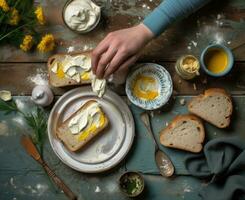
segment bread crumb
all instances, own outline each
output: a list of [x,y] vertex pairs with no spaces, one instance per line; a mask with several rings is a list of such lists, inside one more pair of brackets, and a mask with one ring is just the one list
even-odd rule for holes
[[193,88],[196,92],[197,88],[197,87],[195,83],[193,83]]
[[167,126],[170,124],[167,122],[164,124]]
[[181,98],[183,99],[180,99],[179,103],[180,101],[180,105],[184,106],[186,102],[185,99]]

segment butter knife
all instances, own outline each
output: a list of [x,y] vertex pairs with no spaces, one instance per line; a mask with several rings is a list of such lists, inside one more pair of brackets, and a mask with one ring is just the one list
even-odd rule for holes
[[41,164],[44,169],[48,175],[53,181],[65,194],[68,198],[72,200],[76,200],[77,198],[76,196],[61,179],[52,171],[46,163],[41,157],[33,142],[29,136],[25,135],[24,134],[21,138],[21,143],[24,148],[29,155],[40,164]]

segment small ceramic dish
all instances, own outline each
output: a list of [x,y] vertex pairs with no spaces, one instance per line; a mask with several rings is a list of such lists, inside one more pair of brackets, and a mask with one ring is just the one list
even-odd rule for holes
[[[152,110],[157,109],[163,106],[167,103],[170,98],[172,94],[173,88],[172,80],[170,75],[166,69],[162,66],[154,63],[143,63],[136,66],[133,71],[130,72],[127,78],[126,83],[126,92],[127,96],[132,103],[146,110]],[[150,99],[142,98],[136,95],[134,91],[136,82],[139,76],[142,76],[147,77],[155,81],[154,83],[156,86],[153,91],[157,91],[157,95],[154,99]],[[146,83],[144,87],[141,83],[140,83],[139,87],[143,87],[148,88],[152,86],[148,85]],[[147,92],[146,94],[146,98],[148,96]]]
[[65,4],[62,11],[62,17],[63,21],[67,28],[74,32],[81,34],[84,34],[89,32],[96,28],[96,27],[99,23],[101,18],[101,12],[100,12],[96,22],[95,22],[93,26],[86,30],[82,31],[75,30],[73,29],[66,23],[64,15],[65,15],[65,11],[68,5],[73,1],[75,0],[68,0]]
[[140,173],[131,171],[133,172],[127,172],[121,175],[119,179],[119,187],[121,191],[129,197],[136,197],[140,195],[143,191],[145,186],[143,177]]
[[[234,62],[234,57],[231,50],[227,47],[223,45],[219,44],[212,44],[208,46],[202,51],[200,59],[201,67],[208,75],[215,77],[220,77],[225,75],[228,74],[231,70],[233,66]],[[213,50],[220,50],[225,52],[227,56],[227,66],[226,64],[225,69],[218,73],[215,73],[208,69],[208,67],[205,60],[209,52]]]

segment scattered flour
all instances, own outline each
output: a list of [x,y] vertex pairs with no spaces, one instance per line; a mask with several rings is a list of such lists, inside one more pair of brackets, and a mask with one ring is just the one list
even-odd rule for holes
[[37,194],[35,195],[40,196],[42,195],[47,191],[48,187],[49,186],[45,184],[41,184],[39,183],[37,184],[33,187],[30,185],[23,187],[25,188],[32,194]]
[[224,38],[222,34],[218,32],[216,34],[215,32],[214,38],[214,42],[218,44],[220,44],[224,43]]
[[194,47],[198,47],[197,46],[198,43],[192,40],[191,43],[192,43]]
[[106,184],[106,189],[107,189],[109,193],[113,193],[117,191],[118,187],[117,189],[117,184],[114,183],[114,182],[110,182]]
[[184,192],[187,193],[192,192],[193,189],[188,183],[184,182],[183,186],[184,188]]
[[179,104],[180,102],[180,105],[184,106],[186,102],[185,99],[181,98],[183,99],[180,99]]
[[99,186],[96,186],[95,193],[97,193],[101,192],[101,190]]
[[15,190],[17,188],[16,184],[14,182],[14,178],[12,176],[10,179],[10,184]]
[[26,124],[24,118],[21,116],[15,116],[17,117],[13,117],[12,120],[13,121],[18,124],[22,126],[25,126]]
[[42,184],[41,185],[40,183],[36,185],[36,188],[38,192],[38,196],[42,196],[40,195],[44,194],[44,191],[45,193],[48,188],[48,185]]
[[19,110],[23,110],[25,107],[25,106],[24,102],[20,99],[16,99],[15,102]]
[[73,52],[75,48],[72,46],[71,46],[67,48],[67,53]]
[[48,85],[48,79],[47,72],[40,68],[38,70],[37,68],[36,74],[28,77],[27,78],[28,81],[36,85]]
[[96,46],[96,44],[84,44],[86,45],[82,45],[82,49],[80,50],[84,51],[88,51],[94,49]]

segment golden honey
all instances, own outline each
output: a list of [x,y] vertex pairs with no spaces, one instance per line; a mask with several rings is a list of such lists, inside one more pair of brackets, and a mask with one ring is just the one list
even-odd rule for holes
[[213,49],[210,49],[206,54],[204,60],[206,66],[208,70],[212,72],[213,73],[218,74],[224,71],[226,68],[228,64],[228,56],[227,54],[224,50],[217,48]]

